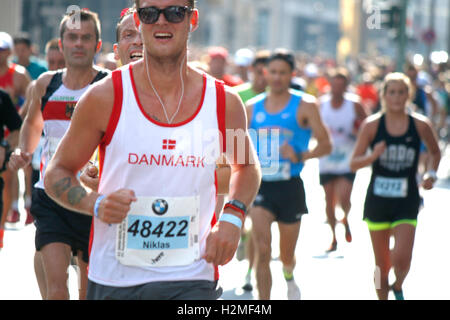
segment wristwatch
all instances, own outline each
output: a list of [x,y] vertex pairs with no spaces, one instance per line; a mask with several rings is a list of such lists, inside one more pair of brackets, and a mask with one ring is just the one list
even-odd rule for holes
[[5,140],[1,140],[0,142],[0,146],[6,149],[7,150],[11,149],[10,148],[10,147],[9,143]]
[[224,210],[227,208],[235,209],[234,210],[239,212],[245,217],[247,209],[245,205],[245,204],[238,200],[232,199],[234,200],[231,200],[224,205]]

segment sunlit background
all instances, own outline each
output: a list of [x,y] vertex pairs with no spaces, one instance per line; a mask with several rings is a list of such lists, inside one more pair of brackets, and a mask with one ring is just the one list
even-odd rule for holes
[[[336,59],[340,62],[359,55],[374,57],[386,56],[396,60],[398,46],[396,36],[397,31],[379,22],[386,19],[386,9],[391,5],[406,6],[406,27],[404,31],[406,36],[406,56],[418,64],[426,63],[430,57],[436,62],[442,62],[448,59],[450,43],[450,1],[445,0],[282,0],[197,0],[201,15],[200,27],[193,35],[191,45],[202,47],[217,45],[225,46],[232,52],[243,47],[272,49],[282,47],[311,55]],[[132,0],[2,0],[0,4],[0,30],[8,32],[13,36],[24,32],[30,36],[36,46],[38,52],[42,54],[46,42],[52,38],[57,37],[59,21],[70,5],[77,5],[83,8],[88,8],[99,13],[103,29],[104,51],[110,50],[115,36],[115,27],[121,9],[132,4]]]

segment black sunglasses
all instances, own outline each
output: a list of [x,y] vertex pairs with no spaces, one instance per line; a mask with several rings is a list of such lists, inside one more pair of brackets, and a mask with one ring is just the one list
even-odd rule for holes
[[194,10],[188,6],[170,6],[163,9],[158,8],[153,6],[147,7],[137,9],[138,15],[140,20],[145,24],[152,24],[156,23],[159,19],[161,13],[163,13],[166,20],[171,23],[179,23],[183,21],[187,12],[190,13]]

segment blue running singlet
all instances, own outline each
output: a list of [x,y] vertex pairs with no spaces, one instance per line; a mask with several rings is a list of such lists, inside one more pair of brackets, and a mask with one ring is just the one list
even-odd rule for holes
[[266,112],[265,103],[268,94],[263,93],[256,97],[252,117],[250,123],[250,135],[257,151],[261,166],[264,181],[277,181],[288,180],[292,177],[298,177],[304,166],[304,163],[294,163],[289,160],[282,157],[280,151],[280,147],[285,143],[291,145],[296,153],[307,151],[311,135],[311,129],[307,129],[300,127],[297,121],[297,114],[302,98],[303,92],[299,91],[291,90],[291,97],[287,105],[280,111],[274,114]]

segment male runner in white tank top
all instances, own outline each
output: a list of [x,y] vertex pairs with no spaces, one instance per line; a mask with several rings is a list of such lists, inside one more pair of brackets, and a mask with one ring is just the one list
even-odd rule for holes
[[[218,277],[217,266],[226,264],[232,259],[238,244],[246,209],[255,198],[261,177],[259,163],[247,132],[245,109],[238,96],[222,84],[190,67],[186,64],[187,42],[190,32],[197,28],[199,15],[193,0],[136,0],[138,13],[135,18],[140,23],[145,55],[144,59],[118,70],[87,92],[78,104],[71,124],[47,170],[45,183],[48,194],[63,206],[94,217],[90,259],[88,299],[216,299],[219,291],[216,287]],[[217,223],[214,213],[216,191],[214,173],[216,159],[225,151],[232,168],[229,198],[235,200],[225,206],[224,212]],[[79,184],[76,174],[100,143],[100,193],[86,190]],[[189,140],[184,136],[174,136],[180,129],[190,135],[195,129],[196,125],[207,129],[210,138]],[[225,139],[225,130],[242,132],[240,144],[233,146],[234,139]],[[208,162],[205,146],[219,149],[213,160]],[[194,146],[192,151],[186,146],[190,141]]]
[[36,249],[41,252],[44,268],[44,280],[37,274],[42,295],[44,299],[69,299],[67,284],[67,269],[73,252],[79,256],[78,262],[80,273],[80,281],[79,298],[84,299],[86,295],[89,234],[91,225],[91,219],[86,219],[85,215],[66,210],[52,201],[44,192],[44,173],[48,163],[58,144],[69,125],[74,107],[78,99],[92,83],[106,75],[106,73],[93,66],[94,55],[101,49],[101,32],[100,23],[96,13],[85,10],[80,12],[80,21],[78,26],[72,23],[73,15],[68,15],[63,18],[60,25],[60,46],[65,58],[67,68],[42,74],[37,80],[35,84],[28,112],[21,130],[19,147],[11,157],[10,168],[17,169],[23,167],[30,163],[32,155],[38,144],[43,130],[45,134],[45,142],[41,164],[41,179],[37,184],[34,191],[31,212],[36,219]]
[[342,219],[345,229],[345,237],[347,242],[351,242],[352,238],[348,221],[348,217],[351,207],[351,203],[350,199],[355,175],[350,169],[350,160],[356,140],[359,124],[369,115],[359,102],[359,97],[347,91],[350,81],[350,77],[348,71],[343,68],[338,68],[330,72],[330,78],[331,90],[330,94],[322,97],[320,101],[322,118],[330,132],[333,144],[333,151],[328,155],[319,159],[320,183],[324,188],[326,203],[326,213],[332,233],[332,242],[327,252],[331,252],[337,250],[335,207],[339,203],[344,213],[344,218]]

